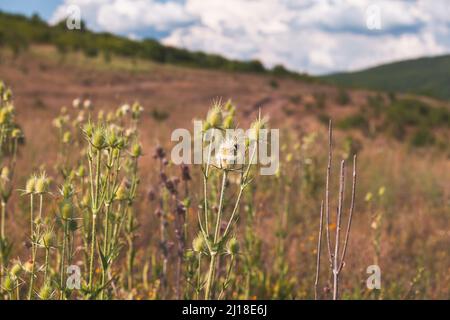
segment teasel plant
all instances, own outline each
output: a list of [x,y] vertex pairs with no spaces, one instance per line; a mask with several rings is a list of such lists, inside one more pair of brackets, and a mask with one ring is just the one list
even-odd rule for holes
[[326,175],[325,196],[325,200],[321,202],[320,215],[319,234],[318,238],[317,253],[315,286],[314,290],[316,299],[318,299],[318,287],[320,279],[321,255],[323,224],[323,216],[325,213],[325,226],[327,254],[329,265],[329,269],[332,279],[332,299],[335,300],[339,299],[339,277],[345,264],[345,259],[349,242],[350,233],[352,222],[355,202],[357,175],[357,158],[355,154],[353,158],[352,184],[350,205],[346,228],[343,240],[341,240],[341,224],[344,211],[344,203],[345,181],[346,174],[345,169],[345,159],[340,162],[339,186],[338,201],[335,219],[336,227],[334,239],[334,251],[332,244],[330,225],[330,189],[332,158],[332,142],[333,138],[332,131],[332,122],[330,119],[328,133],[328,159]]
[[4,271],[7,267],[12,248],[12,244],[7,237],[6,230],[7,208],[12,194],[14,177],[18,150],[19,146],[24,143],[24,137],[19,125],[15,122],[15,109],[13,101],[13,97],[11,89],[6,87],[4,83],[0,81],[0,163],[1,167],[0,180],[0,198],[1,204],[0,227],[0,287],[3,282]]
[[[229,102],[224,107],[220,101],[216,101],[207,116],[202,139],[204,148],[208,139],[206,135],[208,131],[213,134],[209,139],[210,144],[206,147],[207,153],[202,166],[203,179],[204,183],[203,215],[198,211],[198,222],[200,230],[205,242],[206,256],[210,259],[204,286],[204,300],[214,299],[214,290],[218,277],[216,276],[218,259],[225,254],[225,246],[230,237],[239,214],[240,201],[244,191],[252,181],[251,172],[258,145],[261,141],[260,132],[265,126],[266,120],[259,117],[251,126],[251,139],[246,139],[242,136],[226,137],[224,141],[220,141],[219,149],[215,150],[215,162],[211,155],[212,143],[216,143],[214,134],[215,130],[225,131],[233,126],[234,108]],[[213,188],[210,181],[213,174],[222,175],[218,198],[214,207],[216,208],[215,221],[212,217],[213,206],[209,202],[210,198],[208,190]],[[228,180],[229,175],[239,175],[238,191],[234,199],[226,199],[226,189],[229,185]],[[224,216],[229,204],[234,202],[228,218]],[[239,155],[244,157],[248,155],[248,163],[238,160]],[[238,150],[240,146],[246,150]]]
[[[29,196],[30,202],[30,231],[31,257],[29,261],[30,268],[28,270],[30,274],[30,279],[28,285],[28,300],[34,299],[34,285],[37,274],[36,266],[37,262],[37,250],[40,246],[42,239],[43,233],[44,203],[44,197],[46,194],[50,194],[49,189],[50,180],[44,171],[38,175],[34,174],[27,181],[25,189],[21,190],[23,196]],[[38,200],[38,206],[37,217],[35,214],[35,195]]]
[[[137,188],[139,183],[138,166],[138,158],[142,155],[142,151],[137,134],[134,129],[128,134],[123,128],[101,123],[94,126],[89,122],[85,127],[84,132],[89,143],[88,156],[90,200],[88,202],[91,223],[88,241],[90,245],[89,256],[89,277],[88,288],[92,298],[99,295],[102,300],[108,292],[107,285],[113,280],[111,276],[111,266],[118,256],[123,245],[120,239],[123,235],[126,240],[128,249],[127,254],[127,281],[129,290],[133,286],[131,277],[135,252],[133,243],[137,226],[133,211],[133,204],[137,194]],[[94,280],[95,254],[97,250],[102,271],[100,284],[94,289]],[[97,229],[103,230],[103,235],[97,235]],[[101,225],[97,227],[97,220],[101,217]],[[131,145],[129,151],[127,145]]]

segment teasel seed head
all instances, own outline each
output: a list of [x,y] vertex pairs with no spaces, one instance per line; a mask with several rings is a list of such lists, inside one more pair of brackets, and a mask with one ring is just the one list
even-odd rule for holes
[[135,102],[132,106],[131,108],[132,112],[132,118],[135,119],[139,119],[140,116],[143,110],[143,107],[137,102]]
[[53,231],[50,230],[46,232],[42,238],[42,245],[47,249],[53,246],[54,242],[54,236]]
[[10,274],[15,278],[17,278],[20,274],[22,271],[22,267],[20,263],[15,263],[17,264],[14,264],[12,268],[10,270]]
[[13,291],[14,287],[14,283],[13,280],[9,274],[7,274],[3,280],[3,289],[8,292],[9,292]]
[[193,251],[199,253],[203,252],[205,247],[205,244],[203,235],[199,233],[193,240],[192,245]]
[[28,179],[26,183],[25,192],[26,194],[30,194],[35,192],[35,188],[37,177],[34,175]]
[[0,124],[5,124],[9,121],[9,117],[10,115],[6,108],[4,108],[0,110]]
[[234,237],[233,237],[229,239],[227,243],[227,253],[231,255],[237,255],[239,252],[239,244],[236,238]]
[[50,284],[51,283],[44,283],[39,292],[39,296],[42,300],[46,300],[50,299],[53,293],[53,290]]
[[73,212],[73,206],[71,202],[69,201],[64,201],[61,206],[61,216],[64,220],[68,220],[71,219]]
[[12,138],[17,139],[22,137],[22,131],[18,128],[14,128],[16,129],[13,129],[11,134]]
[[60,189],[60,192],[64,199],[69,199],[73,196],[74,192],[74,188],[72,184],[73,183],[67,182],[64,183]]
[[38,178],[36,180],[34,190],[36,194],[42,194],[48,192],[49,184],[49,179],[46,174],[45,172],[42,172]]
[[222,113],[222,109],[220,105],[220,102],[215,102],[213,107],[210,110],[207,115],[207,123],[209,124],[210,128],[218,128],[222,125],[223,117]]
[[141,145],[137,142],[133,144],[131,148],[131,153],[132,157],[137,158],[141,156],[142,154],[142,149]]
[[105,137],[103,128],[99,127],[98,127],[94,129],[91,142],[95,149],[96,148],[98,150],[105,148]]
[[86,136],[86,137],[91,138],[92,138],[92,136],[94,131],[94,127],[92,123],[90,122],[86,123],[83,127],[83,131]]

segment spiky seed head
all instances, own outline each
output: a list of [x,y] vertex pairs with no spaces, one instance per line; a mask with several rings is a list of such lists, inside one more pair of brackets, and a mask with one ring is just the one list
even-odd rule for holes
[[36,179],[35,186],[35,193],[38,194],[42,194],[48,192],[49,182],[49,178],[47,177],[45,172],[42,172],[40,176]]
[[225,129],[229,129],[234,128],[234,119],[232,115],[229,115],[225,117],[223,124],[223,128]]
[[20,129],[16,128],[14,130],[13,128],[11,135],[13,139],[17,139],[21,137],[22,137],[22,131]]
[[12,92],[10,88],[8,88],[4,91],[3,95],[3,99],[6,101],[10,101],[12,98]]
[[53,290],[50,284],[49,283],[45,283],[41,288],[39,292],[39,297],[43,300],[47,300],[51,298],[53,291]]
[[91,138],[93,134],[94,130],[94,127],[92,123],[90,122],[86,123],[83,127],[83,130],[85,134],[88,138]]
[[94,131],[92,135],[92,144],[96,149],[100,150],[104,148],[105,146],[105,137],[103,128],[97,127]]
[[142,154],[142,148],[140,144],[139,143],[135,143],[132,145],[131,152],[132,157],[137,158],[141,156]]
[[231,255],[237,255],[239,252],[239,244],[236,238],[234,237],[232,237],[227,243],[227,253]]
[[198,234],[197,237],[194,238],[192,244],[193,251],[199,253],[203,251],[204,249],[204,238],[202,234]]
[[137,102],[135,102],[132,106],[131,108],[132,112],[132,118],[134,119],[138,119],[140,116],[143,110],[143,107]]
[[112,129],[110,129],[106,131],[106,142],[109,147],[115,148],[117,145],[119,138],[117,135],[116,130]]
[[61,206],[61,215],[64,220],[67,220],[71,218],[72,216],[73,209],[73,205],[69,201],[65,201]]
[[255,140],[257,140],[259,139],[261,130],[266,128],[266,119],[258,119],[252,123],[250,129],[250,137]]
[[10,275],[8,273],[3,280],[3,287],[5,291],[10,292],[14,289],[14,283]]
[[42,244],[45,248],[49,248],[53,246],[54,240],[54,235],[52,231],[47,231],[42,238]]
[[17,278],[20,274],[22,271],[22,267],[20,263],[16,263],[10,270],[10,274],[15,278]]
[[29,194],[34,193],[35,189],[36,181],[37,179],[35,175],[33,175],[27,180],[25,190],[26,194]]
[[71,198],[74,192],[74,188],[72,184],[71,183],[67,181],[61,186],[60,191],[60,192],[64,199],[68,199]]
[[126,141],[123,137],[119,137],[117,142],[116,147],[117,150],[121,150],[125,147],[126,143]]
[[5,109],[7,108],[4,108],[0,110],[0,124],[6,124],[9,120],[9,114],[7,110]]
[[215,128],[221,127],[219,126],[222,125],[223,117],[222,113],[222,109],[219,103],[215,103],[215,104],[210,110],[207,115],[207,121],[210,127]]

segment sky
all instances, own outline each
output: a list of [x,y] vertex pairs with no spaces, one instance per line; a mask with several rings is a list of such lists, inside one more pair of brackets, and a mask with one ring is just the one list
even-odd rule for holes
[[221,54],[229,58],[245,60],[260,59],[268,68],[280,63],[292,70],[314,74],[323,74],[341,71],[353,71],[384,63],[412,58],[450,53],[450,0],[387,0],[383,1],[365,0],[44,0],[0,0],[0,10],[30,15],[35,12],[52,24],[66,18],[69,5],[76,5],[80,10],[81,16],[89,28],[96,31],[106,31],[136,39],[155,38],[165,44],[189,49]]

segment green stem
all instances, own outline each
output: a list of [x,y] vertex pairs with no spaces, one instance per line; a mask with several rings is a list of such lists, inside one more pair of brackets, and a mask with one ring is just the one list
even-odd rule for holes
[[224,170],[222,179],[221,194],[220,192],[219,206],[214,235],[213,243],[211,247],[210,253],[211,257],[209,269],[207,277],[207,280],[205,292],[205,300],[211,300],[211,291],[215,276],[215,272],[217,257],[217,249],[216,247],[219,241],[220,227],[223,209],[223,201],[225,190],[227,174],[227,170]]
[[95,187],[95,196],[93,200],[92,217],[92,225],[91,248],[90,263],[89,272],[89,290],[93,290],[93,283],[94,261],[95,246],[96,228],[96,220],[97,214],[99,210],[99,203],[100,175],[100,171],[101,151],[97,150],[96,176]]
[[211,252],[211,257],[207,279],[205,293],[205,300],[210,300],[211,298],[211,292],[213,279],[215,275],[216,254],[216,252],[213,252],[212,254]]
[[65,277],[64,279],[65,270],[64,270],[66,251],[67,242],[68,226],[68,222],[64,220],[64,228],[63,243],[61,255],[60,277],[60,286],[61,290],[60,295],[61,300],[65,299],[64,298],[65,284],[64,286]]
[[33,291],[34,279],[34,268],[35,262],[34,264],[35,256],[35,251],[34,247],[35,247],[34,241],[33,230],[33,222],[34,216],[33,212],[34,208],[33,207],[34,197],[32,192],[30,195],[30,231],[31,243],[32,249],[31,247],[32,253],[32,267],[30,277],[30,282],[28,294],[28,300],[31,300]]
[[6,205],[5,201],[2,201],[1,204],[1,239],[4,240],[5,238],[5,225],[6,209]]

